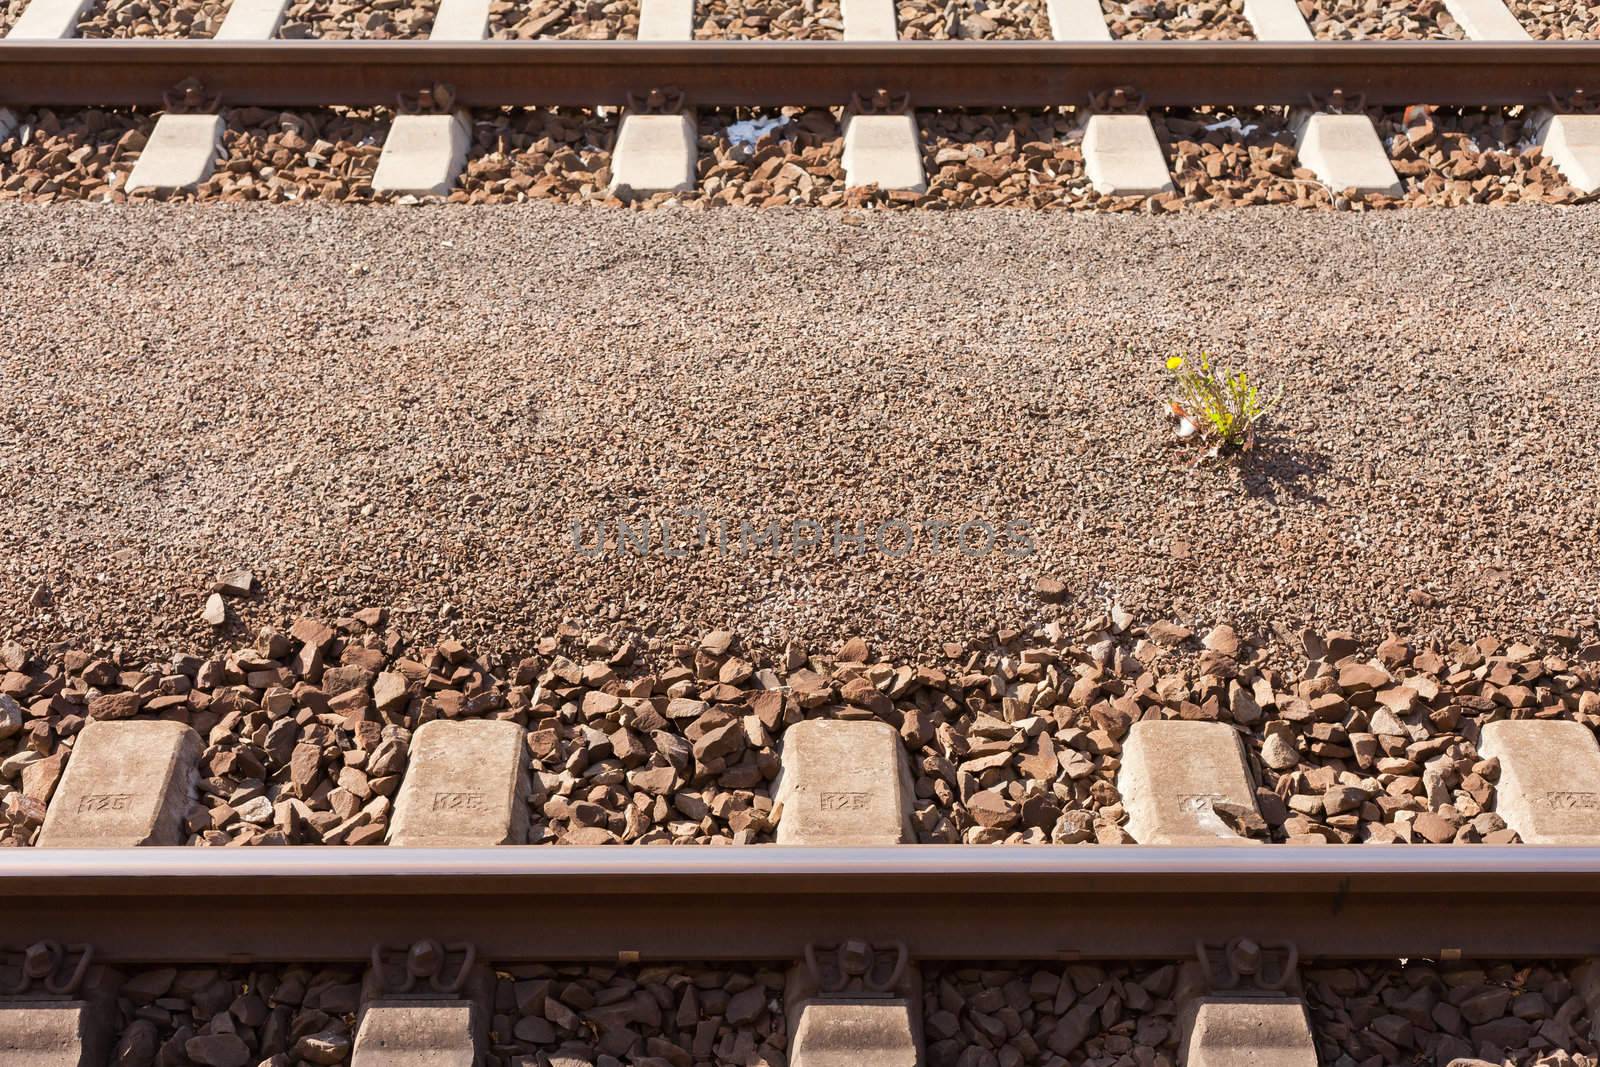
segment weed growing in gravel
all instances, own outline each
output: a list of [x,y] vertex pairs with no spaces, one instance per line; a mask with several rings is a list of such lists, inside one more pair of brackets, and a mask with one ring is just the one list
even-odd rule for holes
[[1209,454],[1212,458],[1226,458],[1253,449],[1258,424],[1279,402],[1282,394],[1266,400],[1244,371],[1213,365],[1208,354],[1202,351],[1196,363],[1180,355],[1165,360],[1165,368],[1176,384],[1177,395],[1169,400],[1169,412],[1176,422],[1178,435],[1184,439],[1200,434],[1213,445]]

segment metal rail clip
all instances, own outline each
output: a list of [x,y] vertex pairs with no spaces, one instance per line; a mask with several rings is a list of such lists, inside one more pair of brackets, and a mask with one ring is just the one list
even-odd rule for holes
[[1600,111],[1600,100],[1588,96],[1581,86],[1564,95],[1552,92],[1547,95],[1552,109],[1556,114],[1592,114]]
[[1281,996],[1295,983],[1299,949],[1291,942],[1259,943],[1241,935],[1221,944],[1196,942],[1196,954],[1211,992],[1242,996]]
[[863,115],[898,115],[911,113],[910,97],[908,92],[896,94],[884,89],[879,89],[867,94],[853,93],[846,110],[846,116]]
[[821,997],[874,998],[888,999],[900,995],[897,990],[909,959],[907,946],[901,941],[884,946],[875,946],[865,940],[848,940],[830,948],[809,943],[805,950],[805,964],[810,978]]
[[1325,96],[1319,96],[1313,93],[1306,96],[1312,109],[1337,114],[1359,114],[1365,109],[1365,94],[1361,93],[1350,94],[1337,87]]
[[628,93],[625,106],[629,112],[659,115],[680,113],[684,110],[685,95],[683,91],[670,87],[653,89],[643,95]]
[[[476,948],[469,943],[443,945],[433,940],[419,940],[407,948],[396,948],[377,945],[372,950],[372,972],[382,993],[387,996],[457,994],[462,991],[476,961]],[[450,957],[458,955],[460,960],[459,966],[451,970]],[[427,987],[419,989],[418,985],[424,981]]]
[[221,98],[217,95],[208,95],[202,82],[195,77],[185,79],[163,94],[163,103],[166,111],[170,113],[198,113],[202,114],[217,113]]
[[81,989],[92,962],[93,950],[90,945],[63,945],[57,942],[41,941],[20,949],[0,949],[0,998],[33,1000],[46,999],[74,999]]
[[397,113],[409,115],[450,113],[456,105],[456,93],[452,86],[442,83],[435,83],[421,89],[414,93],[401,93],[397,95]]
[[1133,86],[1118,86],[1089,95],[1089,111],[1094,114],[1121,114],[1140,113],[1145,110],[1145,94]]

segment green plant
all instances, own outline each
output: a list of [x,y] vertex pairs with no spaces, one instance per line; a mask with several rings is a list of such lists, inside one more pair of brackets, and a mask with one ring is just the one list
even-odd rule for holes
[[1227,455],[1252,449],[1258,424],[1279,402],[1282,393],[1270,399],[1263,398],[1257,386],[1249,381],[1246,372],[1213,365],[1208,354],[1203,351],[1194,364],[1181,355],[1168,358],[1164,364],[1177,387],[1177,395],[1169,401],[1169,412],[1177,422],[1180,438],[1201,433],[1212,442],[1214,455]]

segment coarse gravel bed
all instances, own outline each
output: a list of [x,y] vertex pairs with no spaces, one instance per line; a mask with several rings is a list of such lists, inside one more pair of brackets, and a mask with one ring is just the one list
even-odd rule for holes
[[1584,965],[1568,961],[1409,961],[1321,962],[1301,971],[1320,1061],[1335,1067],[1473,1061],[1545,1067],[1593,1067],[1598,1058],[1588,1009],[1578,990]]
[[[1143,617],[1253,630],[1337,627],[1376,637],[1400,629],[1420,639],[1537,638],[1563,626],[1592,636],[1600,589],[1600,548],[1592,535],[1600,488],[1588,477],[1600,368],[1587,358],[1600,300],[1570,248],[1600,240],[1600,218],[1587,209],[1339,214],[1252,211],[1216,218],[767,212],[570,212],[542,207],[380,209],[0,204],[0,268],[9,284],[0,330],[1,613],[7,638],[41,650],[62,639],[159,660],[238,643],[198,618],[209,585],[234,567],[253,570],[267,597],[235,606],[245,632],[294,614],[328,617],[383,603],[406,635],[430,643],[450,635],[499,654],[531,646],[561,623],[691,635],[722,627],[769,646],[789,637],[831,645],[852,632],[905,655],[978,634],[1102,612],[1111,599]],[[1163,358],[1204,346],[1285,395],[1259,451],[1235,467],[1202,466],[1165,422]],[[709,524],[782,525],[782,549],[685,541],[685,507],[705,510]],[[655,519],[653,555],[591,555],[595,522]],[[1015,522],[1030,534],[1033,556],[1010,540],[962,548],[927,523]],[[922,527],[920,548],[900,559],[849,538],[896,518]],[[1063,582],[1063,605],[1040,607],[1032,592],[1040,576]],[[661,522],[676,522],[672,557],[661,554]]]
[[1133,0],[1125,3],[1118,0],[1101,0],[1101,6],[1113,37],[1117,39],[1162,40],[1205,40],[1254,39],[1254,32],[1244,13],[1243,0]]
[[1600,5],[1592,5],[1582,0],[1507,0],[1507,7],[1534,38],[1545,40],[1580,40],[1600,37]]
[[276,36],[286,39],[354,40],[424,39],[430,34],[439,4],[436,0],[290,0]]
[[[522,964],[495,968],[486,1067],[542,1067],[547,1064],[619,1067],[626,1063],[694,1063],[714,1067],[783,1067],[787,1040],[783,1010],[783,970],[736,964],[609,967],[605,966]],[[121,1067],[153,1067],[157,1064],[348,1065],[361,995],[362,968],[281,965],[130,969],[119,993],[113,1061]]]
[[1003,40],[1037,40],[1051,38],[1045,0],[947,0],[943,4],[932,0],[901,0],[897,6],[897,19],[900,38],[910,40],[986,39]]
[[839,0],[802,0],[795,2],[746,3],[741,0],[710,0],[696,5],[694,37],[701,40],[842,40],[844,27],[842,10]]
[[1465,34],[1446,8],[1442,0],[1304,0],[1298,0],[1298,6],[1318,40],[1401,40],[1405,39],[1464,40]]
[[490,7],[489,37],[497,39],[531,40],[535,39],[590,40],[636,39],[638,33],[640,0],[547,0],[532,5],[521,0],[492,0]]
[[[476,205],[548,200],[564,204],[649,209],[714,206],[933,209],[997,206],[1067,211],[1166,213],[1270,204],[1322,211],[1526,203],[1587,203],[1531,142],[1532,129],[1521,109],[1417,109],[1371,112],[1403,183],[1402,195],[1356,197],[1326,187],[1294,158],[1294,137],[1279,109],[1162,109],[1151,113],[1157,136],[1173,167],[1175,190],[1148,196],[1103,196],[1088,183],[1082,169],[1082,117],[1070,111],[918,111],[929,187],[925,193],[846,188],[838,117],[826,109],[700,110],[698,182],[693,190],[642,197],[611,186],[610,155],[618,123],[615,110],[501,109],[476,111],[467,167],[448,201]],[[13,136],[0,144],[0,200],[126,202],[133,199],[370,203],[398,199],[372,190],[371,181],[393,114],[385,109],[327,109],[287,112],[243,108],[226,110],[222,157],[215,173],[193,191],[160,196],[125,193],[123,186],[154,125],[154,115],[139,111],[27,111]]]
[[[1515,843],[1515,835],[1493,811],[1499,766],[1476,752],[1481,725],[1504,718],[1557,718],[1600,726],[1600,645],[1563,632],[1550,650],[1489,640],[1432,649],[1393,635],[1373,647],[1349,633],[1273,634],[1251,641],[1224,624],[1203,634],[1160,620],[1144,626],[1120,609],[1065,631],[1061,625],[944,646],[936,661],[895,661],[856,637],[831,650],[747,645],[725,630],[674,643],[620,635],[551,634],[518,659],[478,654],[455,640],[422,647],[390,627],[387,609],[370,608],[330,623],[307,617],[260,630],[251,643],[219,657],[184,655],[142,667],[117,654],[75,649],[53,658],[12,642],[0,648],[0,844],[32,844],[85,721],[156,718],[188,723],[205,741],[198,798],[186,815],[188,840],[197,845],[378,844],[385,840],[414,730],[431,719],[498,718],[521,724],[532,766],[527,843],[597,845],[771,842],[782,816],[773,796],[784,730],[808,718],[879,720],[899,732],[914,785],[913,830],[922,843],[1128,844],[1119,773],[1122,747],[1134,722],[1167,718],[1232,725],[1244,744],[1255,804],[1217,814],[1249,837],[1295,843]],[[247,575],[225,585],[239,596],[255,586]]]
[[[788,1043],[782,967],[719,963],[622,966],[522,964],[495,968],[486,1067],[541,1067],[545,1064],[621,1067],[628,1063],[691,1063],[717,1067],[784,1067]],[[1414,961],[1312,962],[1299,973],[1321,1062],[1336,1066],[1474,1062],[1523,1067],[1591,1067],[1597,1061],[1586,1006],[1576,991],[1583,969],[1566,961]],[[921,964],[923,1015],[929,1067],[1169,1067],[1177,1061],[1181,1005],[1199,989],[1192,963],[926,962]],[[114,1062],[129,1067],[171,1063],[347,1064],[361,989],[361,970],[336,965],[131,968],[118,992]]]
[[221,26],[229,7],[227,0],[97,0],[85,10],[78,23],[78,36],[85,38],[149,38],[204,39],[212,37]]

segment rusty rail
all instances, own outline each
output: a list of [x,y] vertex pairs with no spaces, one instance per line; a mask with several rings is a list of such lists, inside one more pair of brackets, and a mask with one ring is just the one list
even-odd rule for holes
[[1120,86],[1133,86],[1150,106],[1302,104],[1337,90],[1363,96],[1367,105],[1537,105],[1586,89],[1600,92],[1600,42],[1064,42],[574,42],[282,41],[254,42],[112,40],[0,41],[0,105],[158,106],[176,84],[193,77],[226,106],[393,105],[397,96],[437,84],[450,85],[461,102],[475,106],[624,104],[629,94],[668,87],[683,91],[690,105],[842,105],[856,93],[887,89],[923,107],[1027,107],[1085,103],[1090,95]]
[[1305,957],[1576,957],[1600,954],[1600,849],[1523,846],[1159,848],[921,846],[890,849],[754,847],[510,848],[470,850],[263,848],[256,849],[6,850],[0,861],[6,943],[50,941],[93,945],[99,960],[149,963],[244,960],[357,961],[379,943],[407,944],[421,937],[472,943],[493,960],[794,959],[819,938],[846,936],[906,944],[914,958],[937,959],[1183,958],[1197,942],[1240,936],[1294,943]]

